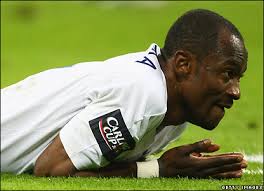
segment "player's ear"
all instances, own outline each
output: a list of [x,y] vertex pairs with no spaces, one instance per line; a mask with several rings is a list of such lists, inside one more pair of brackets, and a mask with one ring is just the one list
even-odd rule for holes
[[189,75],[191,74],[193,69],[194,69],[193,64],[194,59],[193,58],[193,54],[189,53],[191,52],[180,50],[179,50],[175,52],[173,59],[174,71],[178,80],[181,81],[185,79],[188,79]]

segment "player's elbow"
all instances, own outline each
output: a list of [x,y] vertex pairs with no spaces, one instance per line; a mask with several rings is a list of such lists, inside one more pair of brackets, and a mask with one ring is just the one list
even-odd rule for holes
[[35,176],[47,176],[45,177],[50,176],[61,176],[61,174],[58,174],[56,170],[56,168],[48,168],[37,164],[36,166],[35,164],[34,170],[33,172]]
[[36,161],[34,169],[34,175],[37,176],[71,176],[76,170],[76,169],[71,161],[68,156],[60,140],[59,136],[57,136],[54,140],[40,155]]
[[34,168],[33,172],[35,176],[52,176],[52,167],[51,169],[52,165],[51,164],[46,161],[48,161],[46,157],[42,157],[42,156],[38,158],[34,166]]
[[67,161],[65,161],[58,164],[52,164],[54,165],[49,164],[45,165],[40,162],[36,162],[34,169],[34,171],[33,171],[35,176],[69,176],[73,175],[75,171],[74,168],[70,168],[66,165]]
[[48,170],[43,167],[43,166],[38,163],[36,163],[34,167],[34,171],[33,172],[35,176],[49,176]]

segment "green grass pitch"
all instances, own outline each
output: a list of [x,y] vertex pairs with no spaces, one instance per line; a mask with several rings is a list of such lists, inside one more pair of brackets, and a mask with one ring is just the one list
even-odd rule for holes
[[[1,88],[5,87],[35,73],[51,68],[66,66],[85,61],[102,60],[125,53],[145,50],[153,41],[163,47],[163,42],[168,29],[178,16],[188,10],[195,8],[205,8],[218,12],[233,22],[239,29],[244,37],[249,54],[248,67],[245,77],[241,79],[241,100],[235,103],[232,109],[227,111],[225,117],[214,131],[207,131],[193,125],[190,126],[179,140],[171,144],[168,148],[197,141],[206,138],[210,138],[221,146],[219,153],[237,151],[243,152],[248,155],[263,154],[263,1],[233,1],[213,2],[207,1],[151,2],[146,3],[94,2],[29,2],[1,1]],[[181,190],[221,190],[222,185],[263,185],[263,174],[245,174],[241,179],[221,180],[206,180],[179,178],[155,178],[151,179],[119,178],[66,178],[54,177],[48,178],[44,177],[38,178],[27,174],[15,176],[11,174],[1,173],[1,190],[48,190],[52,189],[61,190]],[[263,168],[263,163],[249,162],[248,169],[253,172]]]

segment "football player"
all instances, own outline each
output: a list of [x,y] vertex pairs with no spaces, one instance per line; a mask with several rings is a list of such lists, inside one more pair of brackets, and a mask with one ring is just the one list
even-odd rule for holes
[[76,64],[70,67],[51,69],[29,77],[22,81],[1,90],[1,172],[8,172],[19,173],[30,172],[38,176],[111,176],[134,177],[157,177],[236,178],[242,176],[242,169],[248,165],[241,153],[228,153],[220,155],[207,155],[201,154],[217,151],[220,147],[207,139],[192,144],[180,146],[167,151],[158,159],[145,161],[148,155],[160,152],[171,142],[176,140],[183,132],[189,122],[208,130],[214,129],[223,117],[226,109],[231,108],[233,101],[240,98],[239,80],[247,68],[247,51],[245,47],[243,37],[233,24],[218,14],[207,10],[198,9],[189,11],[176,20],[168,32],[163,49],[154,43],[145,51],[127,54],[106,60],[102,62],[89,62]]

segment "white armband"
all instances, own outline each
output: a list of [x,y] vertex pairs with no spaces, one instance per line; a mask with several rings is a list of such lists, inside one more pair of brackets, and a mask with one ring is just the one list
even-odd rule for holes
[[146,178],[159,177],[159,165],[157,160],[149,160],[151,161],[141,162],[136,162],[137,166],[137,177],[140,178]]

